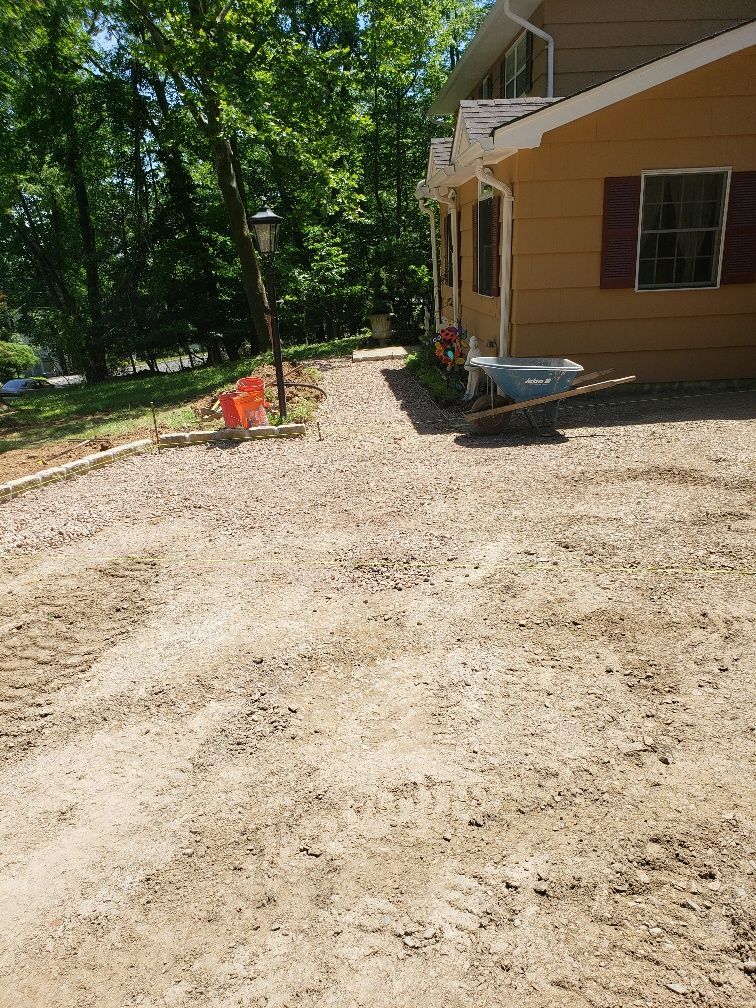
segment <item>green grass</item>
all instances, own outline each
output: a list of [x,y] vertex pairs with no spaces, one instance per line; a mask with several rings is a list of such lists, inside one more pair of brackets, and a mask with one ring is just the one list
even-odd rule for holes
[[[0,411],[0,452],[31,446],[36,443],[53,439],[72,439],[111,435],[116,436],[152,427],[150,403],[154,403],[159,427],[175,430],[195,428],[199,422],[189,404],[232,386],[238,378],[247,375],[261,364],[272,363],[272,353],[268,353],[217,367],[203,367],[196,370],[137,378],[121,378],[101,383],[71,388],[13,404],[12,410]],[[289,362],[346,355],[366,341],[361,335],[325,342],[284,348],[284,359]],[[300,403],[295,410],[299,420],[307,413],[306,404]],[[311,403],[309,415],[315,407]]]
[[407,368],[426,389],[434,401],[440,405],[446,406],[451,404],[460,398],[459,394],[441,372],[434,356],[429,347],[422,345],[418,350],[408,354],[405,363]]

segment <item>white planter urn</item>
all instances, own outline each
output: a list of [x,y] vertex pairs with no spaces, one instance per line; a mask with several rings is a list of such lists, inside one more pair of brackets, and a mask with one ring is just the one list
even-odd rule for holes
[[369,323],[373,337],[378,343],[382,347],[388,346],[391,340],[391,321],[393,317],[393,313],[375,313],[368,316]]

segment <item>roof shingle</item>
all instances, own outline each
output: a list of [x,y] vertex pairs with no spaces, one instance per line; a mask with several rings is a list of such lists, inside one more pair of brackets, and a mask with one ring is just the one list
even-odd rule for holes
[[453,138],[433,138],[430,143],[430,157],[437,169],[449,167],[451,160],[451,155]]
[[518,99],[501,99],[469,100],[460,102],[460,114],[471,145],[478,141],[491,137],[495,130],[562,99],[556,98],[520,98]]

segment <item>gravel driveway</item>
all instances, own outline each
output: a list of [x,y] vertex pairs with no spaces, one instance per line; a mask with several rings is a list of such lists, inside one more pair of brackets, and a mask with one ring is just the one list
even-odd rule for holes
[[584,401],[564,412],[564,439],[540,442],[521,426],[502,438],[470,438],[434,407],[403,370],[338,361],[322,366],[329,399],[320,417],[323,439],[183,449],[129,461],[1,505],[3,587],[0,591],[0,973],[0,1004],[14,1008],[181,1006],[188,1008],[552,1008],[692,1005],[725,1008],[756,1004],[754,626],[754,396],[748,393],[608,404]]

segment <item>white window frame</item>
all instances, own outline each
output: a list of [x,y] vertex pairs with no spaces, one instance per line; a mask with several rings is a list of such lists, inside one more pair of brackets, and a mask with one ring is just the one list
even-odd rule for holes
[[[721,285],[721,273],[727,223],[727,215],[732,171],[731,167],[697,167],[693,168],[645,170],[641,172],[641,186],[638,223],[638,233],[635,268],[635,292],[644,294],[667,293],[682,291],[703,291],[719,289]],[[720,227],[720,236],[716,274],[716,283],[704,286],[678,286],[647,288],[639,288],[640,251],[642,238],[642,225],[646,178],[652,176],[668,175],[701,174],[705,173],[725,174],[726,178],[723,196],[722,215]]]
[[[514,99],[522,97],[526,94],[526,90],[521,94],[507,94],[507,86],[509,82],[507,72],[507,61],[511,53],[514,53],[514,73],[510,80],[515,83],[520,73],[527,68],[527,53],[528,49],[527,36],[527,32],[523,31],[505,53],[504,57],[503,66],[502,97]],[[518,67],[517,58],[517,49],[522,45],[524,61],[522,65]]]
[[[487,200],[493,200],[494,192],[493,187],[483,182],[479,182],[478,189],[478,225],[477,246],[475,253],[477,259],[478,285],[477,296],[494,299],[495,295],[486,293],[480,291],[482,271],[480,254],[482,245],[481,240],[481,231],[480,204]],[[492,255],[494,251],[494,247],[492,245]]]

